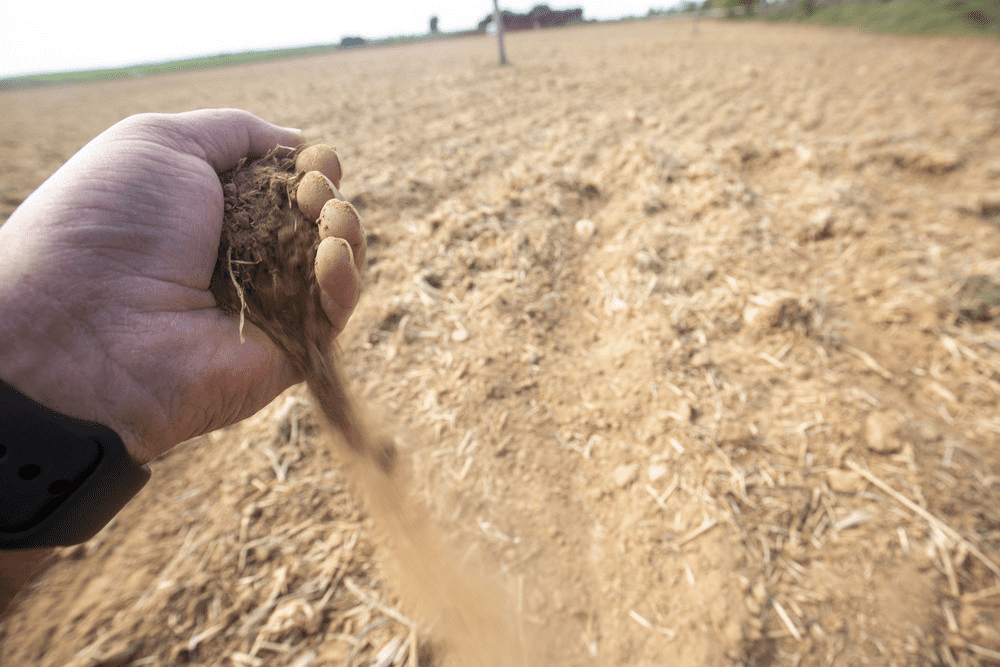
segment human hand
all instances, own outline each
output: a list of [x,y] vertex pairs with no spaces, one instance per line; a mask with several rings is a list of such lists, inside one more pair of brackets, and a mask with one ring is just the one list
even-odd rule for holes
[[[217,173],[233,167],[243,157],[260,155],[277,145],[294,146],[303,142],[299,132],[271,125],[243,110],[206,110],[173,115],[151,114],[129,117],[95,138],[29,197],[0,228],[0,377],[43,405],[63,414],[104,424],[119,433],[133,459],[143,464],[186,439],[235,423],[257,412],[288,386],[300,380],[284,356],[260,330],[248,324],[241,344],[238,323],[218,310],[209,287],[218,248],[223,214],[223,193]],[[336,334],[343,329],[358,300],[361,269],[346,242],[321,245],[326,271],[316,277],[323,290],[321,301]]]

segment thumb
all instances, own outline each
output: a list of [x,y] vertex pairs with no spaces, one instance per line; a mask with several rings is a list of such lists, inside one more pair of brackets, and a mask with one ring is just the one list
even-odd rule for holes
[[267,122],[249,112],[237,109],[207,109],[175,114],[155,114],[147,117],[151,122],[161,125],[162,129],[173,135],[180,149],[203,158],[219,173],[234,167],[244,157],[261,155],[278,146],[294,147],[305,143],[301,130],[281,127]]

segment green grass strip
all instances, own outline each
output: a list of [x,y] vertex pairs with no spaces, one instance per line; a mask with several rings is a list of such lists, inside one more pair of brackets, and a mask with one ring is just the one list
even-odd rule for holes
[[1000,38],[1000,2],[996,0],[893,0],[888,2],[880,0],[862,0],[850,3],[821,5],[819,1],[813,15],[807,15],[798,2],[784,6],[760,7],[753,18],[774,22],[794,22],[833,26],[845,26],[873,32],[926,36],[954,36]]

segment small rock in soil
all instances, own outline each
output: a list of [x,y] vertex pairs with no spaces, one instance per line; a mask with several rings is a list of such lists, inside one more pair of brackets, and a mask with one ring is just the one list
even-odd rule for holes
[[869,450],[882,454],[890,454],[898,452],[902,447],[898,432],[899,424],[896,413],[892,412],[876,412],[869,415],[866,421],[865,430],[866,443]]
[[638,464],[619,465],[614,471],[613,476],[615,484],[620,488],[626,488],[632,484],[637,480],[639,468]]
[[827,480],[830,487],[835,492],[848,494],[857,492],[861,487],[862,480],[859,474],[853,471],[835,470],[829,470],[827,473]]

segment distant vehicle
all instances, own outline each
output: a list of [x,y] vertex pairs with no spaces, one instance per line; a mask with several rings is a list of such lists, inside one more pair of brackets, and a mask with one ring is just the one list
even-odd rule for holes
[[341,39],[340,47],[352,47],[363,46],[367,44],[367,42],[364,38],[358,37],[345,37]]

